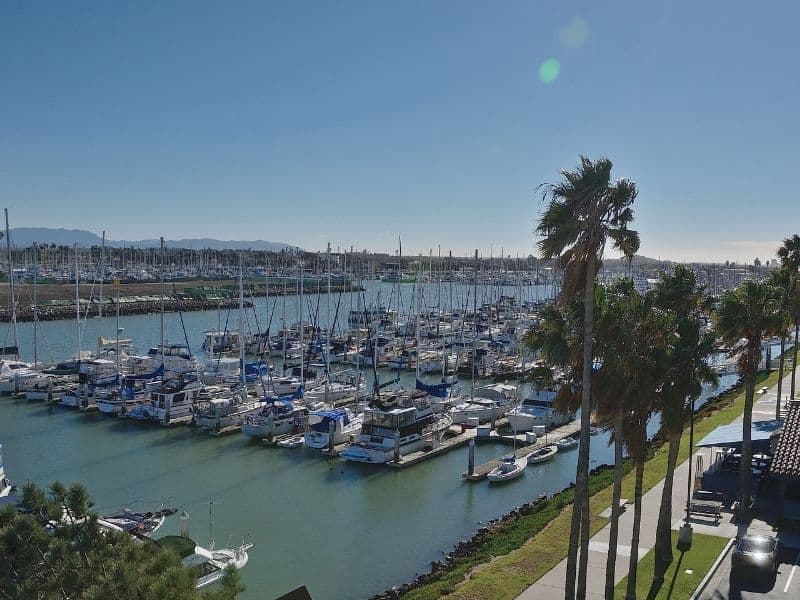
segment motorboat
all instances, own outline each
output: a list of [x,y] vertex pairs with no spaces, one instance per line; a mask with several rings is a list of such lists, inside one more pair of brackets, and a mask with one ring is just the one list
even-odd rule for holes
[[447,428],[452,422],[448,416],[436,416],[425,394],[420,397],[403,393],[375,398],[372,405],[365,410],[361,432],[345,449],[339,456],[347,461],[375,464],[384,464],[404,455],[420,450],[430,443],[426,438],[426,434],[433,434]]
[[363,419],[360,415],[356,415],[346,408],[312,411],[308,413],[308,429],[305,433],[305,446],[314,449],[322,449],[352,441],[353,437],[359,434],[362,428]]
[[142,403],[126,413],[126,416],[139,420],[152,420],[166,426],[188,421],[192,418],[192,409],[203,387],[201,383],[189,373],[178,378],[164,383],[156,389],[149,392],[149,398]]
[[509,411],[507,415],[512,430],[520,432],[532,430],[534,426],[544,426],[548,429],[561,426],[573,420],[575,413],[566,413],[559,410],[555,407],[556,391],[551,389],[539,390],[534,388],[523,400],[521,404]]
[[242,431],[245,435],[259,439],[269,439],[288,434],[296,433],[302,431],[308,412],[308,407],[294,402],[292,396],[280,398],[271,398],[262,402],[260,410],[245,416],[242,422]]
[[262,404],[259,398],[248,396],[246,388],[242,388],[235,392],[211,397],[207,399],[200,397],[192,408],[195,424],[198,428],[210,431],[219,431],[229,427],[235,427],[240,426],[245,418],[261,410]]
[[466,397],[451,409],[450,413],[454,424],[468,424],[472,418],[477,418],[479,423],[487,422],[502,417],[512,409],[517,387],[505,384],[491,384],[475,389],[471,397]]
[[167,536],[155,542],[162,547],[170,549],[180,557],[183,566],[194,570],[197,577],[195,587],[201,589],[209,586],[219,581],[223,576],[227,567],[243,568],[247,564],[249,557],[247,551],[253,547],[253,543],[247,543],[232,549],[218,549],[201,547],[189,538],[180,536]]
[[512,454],[508,456],[503,457],[499,465],[487,473],[487,478],[490,483],[496,483],[505,482],[517,478],[523,474],[527,465],[527,458],[523,457],[519,458]]
[[559,451],[566,451],[575,448],[579,445],[579,440],[573,437],[567,437],[562,439],[555,442],[555,447],[556,445]]
[[280,440],[275,444],[279,447],[284,448],[288,448],[292,449],[301,447],[305,445],[305,439],[303,435],[296,435],[285,439]]
[[554,455],[558,452],[559,448],[554,445],[549,445],[534,451],[527,456],[528,464],[537,464],[545,462],[553,458]]
[[149,536],[158,530],[163,524],[167,517],[177,513],[176,509],[163,509],[151,512],[138,512],[125,508],[120,513],[116,513],[99,517],[97,521],[100,526],[110,529],[124,531],[138,537],[145,536]]

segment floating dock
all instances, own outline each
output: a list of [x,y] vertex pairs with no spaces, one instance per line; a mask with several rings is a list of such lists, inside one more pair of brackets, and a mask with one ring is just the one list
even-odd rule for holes
[[[516,449],[515,454],[518,458],[525,457],[532,452],[545,446],[554,444],[558,440],[571,436],[580,431],[580,422],[576,420],[561,427],[555,429],[547,433],[546,437],[538,439],[536,443],[524,446]],[[477,481],[483,479],[493,469],[498,466],[500,462],[500,458],[498,458],[475,467],[471,473],[467,472],[463,473],[463,477],[471,481]],[[493,441],[508,441],[513,442],[513,436],[501,436],[496,434],[486,439]]]

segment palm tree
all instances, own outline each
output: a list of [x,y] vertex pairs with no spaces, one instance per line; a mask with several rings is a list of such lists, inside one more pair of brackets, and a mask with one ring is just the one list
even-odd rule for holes
[[[781,309],[787,319],[789,318],[790,308],[790,294],[791,278],[789,274],[789,268],[785,265],[781,265],[781,267],[770,274],[769,283],[777,290],[780,295],[781,301]],[[785,359],[786,329],[784,328],[780,334],[780,340],[779,372],[777,386],[776,419],[780,419],[781,403]]]
[[634,405],[627,415],[623,426],[626,447],[634,463],[635,474],[634,495],[634,515],[631,542],[626,596],[626,600],[636,600],[636,591],[638,567],[638,552],[641,523],[644,467],[647,454],[647,441],[646,428],[652,409],[645,397],[641,397],[639,402]]
[[[794,233],[791,237],[784,239],[782,246],[778,249],[777,254],[781,261],[782,265],[786,267],[789,272],[789,289],[794,291],[797,287],[799,278],[797,273],[800,268],[800,235]],[[798,347],[800,344],[798,337],[800,334],[800,319],[796,314],[794,319],[795,329],[795,342],[793,354],[792,375],[790,382],[790,399],[795,399],[795,383]],[[777,401],[780,403],[780,396]]]
[[[565,273],[559,301],[563,304],[570,302],[582,289],[584,296],[584,316],[580,446],[575,481],[575,501],[573,502],[565,587],[565,600],[586,596],[586,572],[588,567],[589,533],[589,497],[588,493],[593,319],[595,277],[600,267],[607,238],[611,238],[614,248],[631,259],[639,248],[639,234],[627,228],[633,218],[632,205],[637,196],[636,185],[625,178],[611,183],[611,161],[605,157],[594,161],[581,155],[579,167],[573,171],[561,171],[564,181],[546,186],[544,196],[550,200],[535,231],[540,237],[538,244],[543,259],[556,259],[556,266]],[[580,572],[576,576],[579,538],[581,550]]]
[[734,290],[723,293],[718,307],[714,315],[715,329],[727,347],[731,356],[737,356],[739,372],[745,383],[745,404],[743,418],[743,434],[740,469],[740,499],[741,521],[745,522],[749,512],[751,482],[752,454],[751,439],[752,415],[758,366],[761,359],[761,346],[764,338],[778,333],[785,328],[785,321],[780,309],[780,297],[775,288],[764,282],[746,281]]
[[647,314],[642,296],[636,291],[632,280],[624,278],[605,288],[598,284],[595,325],[595,343],[596,365],[593,375],[593,396],[599,421],[612,431],[611,439],[615,448],[615,466],[605,585],[605,599],[613,600],[614,592],[620,509],[621,487],[623,472],[623,450],[630,427],[626,430],[625,423],[636,410],[636,404],[640,402],[640,386],[642,382],[643,355],[650,354],[652,338],[645,330],[647,325]]
[[667,567],[673,561],[671,536],[673,483],[682,434],[686,421],[688,399],[688,411],[693,410],[694,402],[702,391],[702,384],[717,385],[718,379],[715,372],[708,364],[708,359],[715,351],[715,336],[711,333],[702,334],[700,318],[709,308],[702,286],[698,285],[694,273],[683,265],[677,265],[672,274],[664,274],[656,285],[652,295],[654,307],[666,316],[671,335],[665,358],[665,373],[655,396],[657,407],[661,415],[661,426],[668,439],[668,460],[661,500],[656,536],[654,581],[662,580]]

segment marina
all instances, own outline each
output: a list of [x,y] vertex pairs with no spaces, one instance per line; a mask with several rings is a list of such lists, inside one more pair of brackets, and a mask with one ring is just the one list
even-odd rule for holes
[[[362,598],[413,577],[484,523],[535,497],[551,494],[571,484],[577,452],[559,452],[546,463],[527,466],[525,476],[492,488],[463,479],[469,460],[469,443],[478,436],[478,427],[450,425],[438,442],[403,455],[399,462],[389,460],[385,466],[353,463],[337,457],[348,444],[321,451],[293,443],[299,436],[289,432],[275,436],[269,448],[256,439],[224,428],[212,436],[186,425],[192,416],[177,416],[185,422],[172,428],[150,427],[133,419],[113,418],[99,411],[89,413],[8,396],[0,398],[0,428],[8,476],[18,483],[30,479],[44,486],[54,480],[84,482],[105,514],[116,514],[124,507],[146,513],[167,503],[191,514],[191,535],[200,542],[217,540],[229,548],[254,542],[242,579],[249,589],[242,598],[259,598],[258,589],[287,590],[305,583],[316,598]],[[523,434],[510,435],[506,418],[498,418],[488,437],[474,444],[474,479],[486,474],[517,443],[517,457],[576,430],[576,420],[530,445]],[[144,347],[159,347],[159,315],[120,317],[119,328]],[[52,354],[64,359],[74,352],[75,322],[53,321],[41,325]],[[217,310],[182,315],[187,332],[209,331],[218,323]],[[600,432],[592,442],[592,464],[612,463],[614,449],[608,447],[606,434]],[[392,283],[365,281],[368,303],[391,293]],[[113,331],[116,324],[114,315],[86,321],[84,330]],[[184,336],[178,317],[164,319],[165,339],[178,340]],[[25,357],[32,349],[31,325],[20,326],[20,352]],[[412,368],[399,371],[400,385],[413,389],[416,376]],[[321,565],[311,572],[291,558],[300,552]],[[192,356],[202,356],[202,336],[189,335]],[[166,535],[178,534],[177,518],[167,519],[160,530]],[[458,392],[469,397],[470,378],[461,376]],[[399,372],[380,367],[379,380],[390,380]],[[265,311],[271,307],[264,298],[255,298],[256,306]],[[207,516],[210,500],[215,504],[213,527]],[[526,291],[531,297],[546,297],[546,289]],[[288,297],[287,320],[296,319],[290,308],[296,299]],[[402,284],[405,297],[411,297],[414,284]],[[389,554],[382,540],[388,538],[394,541]],[[345,569],[351,575],[346,582],[338,576]],[[312,549],[304,542],[311,537],[316,541]],[[340,540],[360,540],[343,546]],[[476,381],[476,390],[489,380]],[[460,289],[466,297],[468,285]]]

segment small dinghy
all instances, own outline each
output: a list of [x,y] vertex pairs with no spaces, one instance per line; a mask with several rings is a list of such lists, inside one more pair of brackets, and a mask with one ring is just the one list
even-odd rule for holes
[[550,445],[536,450],[527,456],[527,460],[528,464],[538,464],[549,460],[559,451],[558,447],[554,445]]
[[283,440],[278,441],[276,445],[282,448],[297,448],[301,447],[305,444],[305,440],[303,435],[296,435]]
[[558,448],[559,451],[566,451],[575,448],[579,445],[579,441],[575,438],[571,437],[567,437],[557,441],[555,444]]
[[518,458],[513,455],[503,457],[501,462],[497,467],[493,469],[486,475],[490,483],[496,483],[508,481],[516,478],[523,474],[527,463],[527,458]]

